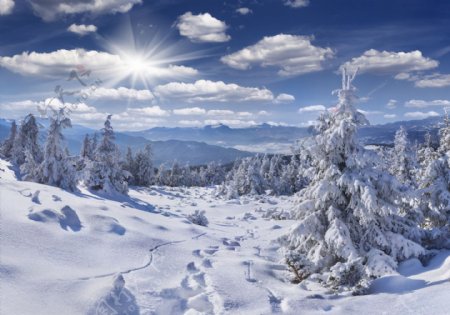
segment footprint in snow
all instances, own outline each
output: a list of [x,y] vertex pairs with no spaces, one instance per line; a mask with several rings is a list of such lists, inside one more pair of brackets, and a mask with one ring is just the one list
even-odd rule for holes
[[140,313],[139,305],[137,304],[135,296],[125,286],[125,281],[122,275],[120,274],[114,278],[112,288],[103,296],[98,299],[94,306],[88,311],[88,315],[110,314],[139,315]]
[[93,230],[101,232],[111,233],[119,235],[124,235],[126,232],[126,228],[121,225],[120,225],[118,220],[112,217],[100,215],[94,215],[89,220],[91,224]]
[[39,199],[40,190],[38,190],[34,192],[31,198],[32,202],[37,204],[41,204],[40,200]]
[[55,195],[52,195],[52,200],[55,202],[63,201],[62,200],[59,196]]
[[61,228],[67,231],[69,227],[73,232],[77,232],[81,230],[82,226],[81,222],[77,214],[73,209],[68,206],[66,206],[61,209],[61,214],[55,211],[50,209],[45,209],[45,210],[28,214],[28,218],[31,220],[44,223],[49,222],[58,222]]
[[240,247],[240,243],[238,241],[234,241],[227,238],[223,238],[222,241],[224,246],[225,244],[226,248],[226,249],[231,250],[238,250],[238,247]]

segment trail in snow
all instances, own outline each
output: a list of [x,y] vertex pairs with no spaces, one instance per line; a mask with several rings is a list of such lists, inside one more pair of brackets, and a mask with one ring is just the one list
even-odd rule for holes
[[[99,275],[86,277],[77,278],[76,280],[90,280],[103,278],[113,276],[119,274],[127,274],[144,269],[148,267],[152,264],[153,258],[153,253],[160,248],[166,246],[173,245],[185,242],[188,240],[180,240],[178,241],[173,241],[160,244],[157,245],[149,249],[149,258],[147,262],[142,266],[125,270],[124,271],[114,272]],[[197,239],[202,236],[203,236],[208,233],[204,233],[200,234],[193,237],[190,239]]]

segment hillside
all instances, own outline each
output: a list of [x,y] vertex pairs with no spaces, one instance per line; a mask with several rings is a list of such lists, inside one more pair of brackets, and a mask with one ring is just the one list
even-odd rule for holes
[[[0,160],[0,202],[2,238],[0,252],[1,314],[251,314],[324,314],[447,314],[450,307],[450,301],[447,297],[450,286],[450,252],[441,252],[425,268],[416,260],[407,261],[400,266],[399,273],[376,280],[371,287],[371,295],[353,296],[328,292],[310,280],[296,286],[290,282],[276,239],[288,231],[293,221],[276,221],[265,219],[262,215],[269,209],[289,209],[294,199],[287,197],[263,197],[226,201],[215,196],[213,188],[172,189],[161,187],[131,189],[129,197],[120,197],[95,195],[82,188],[79,193],[69,193],[57,188],[33,183],[17,181],[8,163]],[[195,210],[205,210],[209,223],[208,227],[193,225],[186,217]]]

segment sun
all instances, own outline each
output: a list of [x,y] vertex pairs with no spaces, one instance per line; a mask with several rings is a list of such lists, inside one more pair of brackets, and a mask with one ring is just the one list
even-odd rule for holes
[[131,76],[133,78],[142,77],[145,75],[147,75],[152,67],[152,63],[150,58],[146,58],[146,57],[139,53],[127,53],[123,55],[122,54],[121,59],[123,59],[124,65],[124,72]]
[[[204,58],[209,52],[201,50],[199,51],[193,51],[182,42],[170,40],[170,33],[155,31],[143,35],[136,31],[134,25],[130,20],[121,25],[119,34],[109,38],[98,36],[99,43],[103,46],[105,50],[116,58],[113,63],[114,65],[111,69],[107,69],[107,79],[103,80],[108,86],[117,86],[122,85],[137,89],[150,89],[164,80],[178,80],[192,74],[186,74],[187,72],[172,70],[178,66],[182,69],[184,68],[182,63],[193,60]],[[150,24],[141,22],[140,24],[145,25]]]

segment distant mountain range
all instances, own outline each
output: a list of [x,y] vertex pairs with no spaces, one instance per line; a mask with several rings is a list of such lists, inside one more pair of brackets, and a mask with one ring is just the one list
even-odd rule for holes
[[[143,147],[147,144],[151,144],[153,149],[154,157],[154,163],[158,165],[165,163],[169,165],[175,161],[177,161],[184,165],[186,163],[193,165],[203,165],[213,161],[224,163],[229,163],[241,158],[255,155],[253,153],[242,151],[232,148],[228,148],[212,145],[198,141],[182,141],[174,139],[162,141],[151,141],[142,137],[119,132],[115,132],[116,143],[124,153],[128,146],[135,151]],[[69,151],[73,154],[77,154],[80,150],[83,139],[86,134],[93,135],[96,131],[86,127],[78,125],[72,125],[74,126],[63,131]],[[0,118],[0,143],[8,136],[10,128],[11,121]],[[38,119],[40,130],[40,139],[42,143],[45,141],[46,130],[48,126],[48,121],[44,119]]]
[[[209,144],[235,148],[253,152],[268,152],[272,153],[283,152],[290,152],[290,147],[299,139],[311,135],[313,131],[311,127],[274,126],[267,124],[263,124],[257,126],[245,128],[231,128],[225,125],[206,126],[202,128],[172,128],[158,127],[146,130],[134,132],[126,132],[127,135],[137,136],[153,140],[162,140],[175,139],[185,141],[201,141]],[[374,125],[364,126],[359,129],[358,134],[363,143],[370,144],[389,144],[393,142],[395,132],[403,125],[408,131],[410,140],[422,142],[425,133],[428,131],[435,135],[437,134],[438,126],[443,121],[443,117],[433,117],[421,120],[401,121],[380,125]]]
[[[287,126],[275,126],[267,124],[246,128],[231,128],[225,125],[206,126],[201,128],[188,127],[184,128],[179,127],[173,128],[159,127],[141,131],[127,132],[116,132],[116,142],[123,151],[129,146],[134,150],[144,147],[148,143],[153,145],[155,164],[166,163],[171,163],[176,160],[182,163],[188,162],[192,165],[206,164],[211,161],[220,161],[224,163],[232,162],[236,159],[253,155],[251,152],[284,153],[289,153],[292,145],[299,139],[312,134],[312,128],[306,128]],[[439,125],[443,123],[443,117],[434,117],[421,120],[401,121],[380,125],[363,126],[359,129],[358,134],[362,142],[366,144],[392,144],[396,131],[403,125],[407,130],[411,141],[423,142],[424,134],[429,130],[436,139]],[[93,135],[95,130],[74,124],[73,128],[66,129],[64,133],[69,149],[72,153],[78,153],[85,134]],[[0,142],[8,136],[11,121],[0,118]],[[43,142],[45,135],[45,130],[48,125],[48,120],[38,119],[41,129],[41,137]]]

